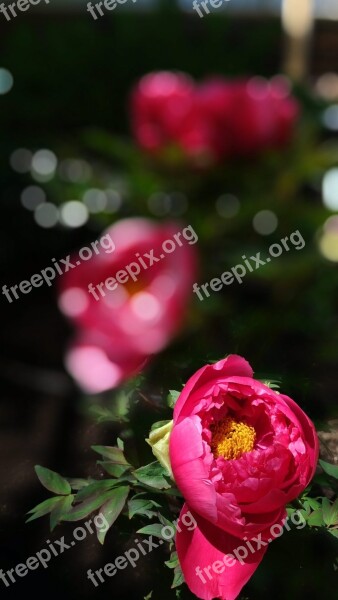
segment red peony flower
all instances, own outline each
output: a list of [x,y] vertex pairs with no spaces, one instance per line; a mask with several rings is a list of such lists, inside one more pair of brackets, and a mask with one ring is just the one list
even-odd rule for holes
[[[180,518],[189,510],[197,521],[197,528],[189,531],[182,525],[178,530],[176,541],[177,552],[186,582],[193,593],[203,599],[220,598],[224,600],[234,600],[262,560],[271,536],[271,528],[282,523],[286,515],[285,505],[296,498],[307,486],[314,474],[318,458],[318,441],[313,424],[292,399],[271,389],[253,378],[253,372],[249,364],[241,357],[233,355],[215,364],[205,366],[190,378],[179,397],[174,410],[174,423],[170,439],[170,460],[174,478],[185,499]],[[255,551],[240,554],[235,550],[243,544],[244,539]],[[218,566],[210,576],[210,564]]]
[[299,111],[298,103],[290,94],[286,79],[278,76],[270,81],[260,78],[240,81],[215,78],[198,85],[184,73],[158,72],[149,74],[142,78],[133,91],[131,99],[131,123],[136,140],[144,150],[160,157],[170,148],[178,148],[184,157],[194,164],[203,166],[219,162],[224,158],[254,155],[270,148],[276,148],[290,142]]
[[163,349],[178,330],[182,321],[196,275],[196,254],[193,246],[198,238],[191,226],[183,228],[174,223],[157,224],[149,220],[138,218],[132,218],[118,222],[106,231],[104,237],[111,245],[105,245],[106,253],[103,248],[88,261],[67,272],[60,281],[60,291],[59,304],[62,311],[76,323],[78,333],[67,353],[66,360],[67,368],[85,391],[93,393],[114,387],[139,370],[149,356]]

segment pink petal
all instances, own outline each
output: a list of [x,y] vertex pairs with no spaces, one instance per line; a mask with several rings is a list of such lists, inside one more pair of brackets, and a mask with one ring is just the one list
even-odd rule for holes
[[237,355],[231,355],[223,359],[212,365],[208,364],[200,369],[188,380],[176,403],[174,410],[174,421],[176,422],[181,413],[184,408],[186,402],[189,398],[190,394],[196,389],[206,384],[210,381],[213,384],[217,383],[214,381],[219,378],[224,382],[224,379],[236,376],[253,378],[253,370],[247,361],[243,358]]
[[[230,536],[190,511],[186,503],[181,511],[176,538],[176,546],[179,559],[186,583],[191,591],[199,598],[203,600],[211,600],[218,597],[224,600],[235,600],[260,563],[265,553],[267,546],[253,552],[246,546],[243,540]],[[193,530],[191,515],[195,518],[197,525]],[[237,559],[232,553],[238,549]],[[189,513],[188,521],[184,516]],[[252,546],[254,551],[256,547],[253,542]],[[188,526],[184,526],[184,522],[188,522]]]

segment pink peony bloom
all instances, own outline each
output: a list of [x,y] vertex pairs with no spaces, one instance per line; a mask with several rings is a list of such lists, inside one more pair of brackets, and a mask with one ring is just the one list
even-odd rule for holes
[[[282,524],[286,516],[285,505],[296,498],[307,486],[314,474],[318,458],[318,440],[312,422],[292,399],[273,390],[253,378],[253,372],[248,362],[235,354],[215,364],[205,366],[195,373],[186,384],[177,401],[174,411],[174,424],[170,439],[170,460],[174,478],[185,499],[181,517],[189,509],[196,519],[197,527],[191,532],[181,524],[176,537],[177,552],[186,582],[193,593],[204,600],[219,598],[223,600],[234,600],[253,573],[264,556],[273,525]],[[252,540],[253,550],[242,561],[235,551],[246,542]],[[218,566],[218,573],[212,572],[210,578],[203,569],[214,563]],[[254,544],[256,538],[261,542]]]
[[[59,307],[76,324],[78,332],[66,355],[66,366],[82,388],[89,393],[96,393],[116,386],[142,368],[148,357],[162,350],[177,332],[182,322],[196,275],[196,253],[192,246],[198,239],[191,226],[184,228],[172,222],[160,224],[142,218],[129,218],[116,223],[105,232],[115,245],[115,250],[107,253],[102,249],[88,261],[67,272],[60,280]],[[127,277],[125,270],[131,263],[135,265],[130,272],[136,272],[139,265],[139,274]],[[112,279],[120,272],[121,283],[112,284]],[[109,280],[110,289],[104,284],[100,291],[96,286]],[[182,231],[176,242],[173,236]],[[95,291],[89,292],[89,283]],[[168,239],[173,241],[163,246]]]
[[271,148],[278,148],[290,142],[299,112],[298,102],[290,95],[286,79],[282,77],[276,77],[269,81],[262,78],[254,78],[242,81],[217,78],[208,80],[198,85],[189,77],[183,73],[163,72],[154,72],[143,77],[133,90],[131,98],[131,123],[135,137],[141,148],[159,158],[170,148],[178,148],[183,156],[198,167],[217,163],[226,158],[254,155]]

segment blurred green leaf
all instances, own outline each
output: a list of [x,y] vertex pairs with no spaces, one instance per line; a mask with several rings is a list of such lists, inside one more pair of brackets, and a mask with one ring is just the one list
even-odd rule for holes
[[67,495],[71,493],[71,486],[67,480],[57,473],[51,470],[38,465],[35,467],[35,471],[40,481],[45,488],[54,493],[62,495]]

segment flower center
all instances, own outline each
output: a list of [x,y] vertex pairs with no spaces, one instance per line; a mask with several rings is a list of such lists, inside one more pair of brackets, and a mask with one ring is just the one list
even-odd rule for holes
[[241,421],[237,421],[230,417],[227,417],[211,426],[212,436],[211,449],[216,459],[221,456],[228,460],[239,458],[244,453],[249,452],[253,449],[256,437],[256,433],[254,428]]

